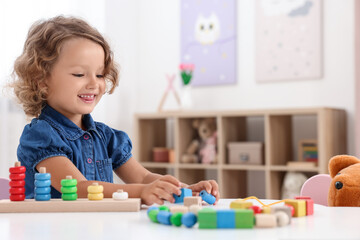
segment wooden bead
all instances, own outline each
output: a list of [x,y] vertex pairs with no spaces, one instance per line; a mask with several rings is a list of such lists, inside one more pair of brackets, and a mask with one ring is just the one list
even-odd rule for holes
[[113,193],[112,196],[113,199],[116,200],[124,200],[128,199],[128,194],[127,192],[123,192],[123,190],[119,189],[118,191]]
[[277,225],[281,227],[289,224],[290,223],[288,215],[283,211],[279,211],[275,213],[276,218],[277,222]]

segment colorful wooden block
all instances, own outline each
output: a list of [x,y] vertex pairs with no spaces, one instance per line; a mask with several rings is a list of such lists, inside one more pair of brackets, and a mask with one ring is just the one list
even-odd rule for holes
[[175,200],[174,204],[175,203],[182,203],[184,202],[184,198],[187,197],[193,196],[192,195],[192,190],[187,188],[183,188],[179,189],[181,190],[181,195],[177,196],[179,195],[173,194],[173,196]]
[[246,209],[253,205],[251,202],[249,202],[241,200],[236,200],[230,203],[230,208],[235,209]]
[[[275,206],[271,207],[271,214],[276,214],[276,212],[281,211],[287,214],[289,219],[289,221],[291,221],[292,215],[292,210],[289,206],[283,205],[285,206]],[[292,205],[291,207],[293,208]]]
[[247,209],[235,209],[235,228],[253,228],[254,224],[254,214],[253,210]]
[[313,208],[314,210],[314,203],[312,199],[310,197],[306,196],[298,196],[296,197],[295,198],[295,199],[300,200],[305,200],[306,202],[306,215],[313,215],[314,211]]
[[261,213],[270,214],[271,212],[271,207],[264,207],[261,209]]
[[182,224],[188,228],[189,228],[193,227],[196,223],[198,219],[196,215],[194,213],[190,212],[183,214],[181,220]]
[[299,217],[306,216],[306,204],[305,200],[287,199],[285,202],[285,204],[290,205],[294,207],[294,217]]
[[198,216],[199,228],[202,229],[213,229],[217,228],[217,215],[215,210],[210,208],[204,208],[198,211]]
[[191,196],[189,197],[184,197],[184,206],[190,207],[192,205],[197,205],[202,206],[202,198],[199,196]]
[[188,207],[180,205],[178,206],[174,206],[170,207],[170,212],[173,213],[179,212],[183,213],[187,213],[189,211]]
[[215,203],[216,199],[213,195],[207,192],[205,191],[207,190],[202,190],[199,195],[202,199],[204,201],[211,205]]
[[174,212],[170,218],[170,221],[172,225],[180,227],[178,226],[181,226],[182,222],[183,221],[181,221],[183,213],[181,212],[175,212],[175,214]]
[[222,210],[218,210],[216,211],[217,215],[217,228],[235,228],[235,211],[231,209],[226,209]]
[[272,228],[277,226],[277,220],[275,215],[273,214],[264,214],[260,213],[255,215],[255,221],[256,227],[261,228]]
[[198,211],[202,209],[202,206],[196,205],[191,205],[189,208],[189,212],[191,212],[195,214],[197,216],[198,215]]

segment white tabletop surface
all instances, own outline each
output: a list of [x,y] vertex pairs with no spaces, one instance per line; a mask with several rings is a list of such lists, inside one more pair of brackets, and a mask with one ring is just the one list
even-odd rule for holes
[[[158,240],[163,239],[169,240],[178,239],[184,240],[191,239],[220,239],[224,240],[237,239],[349,239],[360,239],[360,208],[329,207],[314,205],[314,215],[297,218],[292,218],[291,224],[287,226],[267,229],[260,229],[256,228],[250,229],[198,229],[197,225],[190,229],[183,226],[179,227],[169,226],[153,223],[149,219],[146,214],[146,208],[142,208],[141,212],[108,212],[86,213],[24,213],[0,214],[0,240],[34,239],[38,240],[43,239],[129,239],[154,239]],[[223,198],[215,208],[229,209],[229,204],[232,200]],[[268,203],[273,202],[269,199],[264,203]],[[259,205],[257,202],[253,201],[254,205]]]

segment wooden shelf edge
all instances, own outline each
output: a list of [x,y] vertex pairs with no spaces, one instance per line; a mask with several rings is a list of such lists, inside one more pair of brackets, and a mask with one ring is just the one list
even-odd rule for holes
[[233,164],[225,164],[227,165],[223,165],[222,169],[227,170],[252,170],[261,171],[265,171],[266,169],[265,165],[249,165]]
[[300,167],[280,165],[273,165],[271,166],[270,167],[270,171],[293,171],[310,172],[319,172],[319,167]]
[[140,162],[141,165],[146,168],[175,168],[175,164],[173,163],[165,163],[149,162]]

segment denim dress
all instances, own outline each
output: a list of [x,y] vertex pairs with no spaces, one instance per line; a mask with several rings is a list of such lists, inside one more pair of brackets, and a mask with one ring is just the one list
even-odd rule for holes
[[[90,114],[84,115],[83,120],[86,131],[83,130],[59,112],[47,105],[43,109],[39,117],[32,119],[31,123],[26,125],[21,136],[19,145],[17,151],[18,158],[22,165],[26,167],[26,176],[25,180],[26,198],[34,198],[34,177],[37,172],[36,167],[38,163],[50,157],[63,156],[68,158],[79,170],[84,175],[87,180],[95,180],[113,183],[113,171],[122,165],[132,157],[132,143],[128,136],[125,132],[113,129],[102,123],[94,122]],[[60,198],[62,194],[51,186],[51,198]]]

